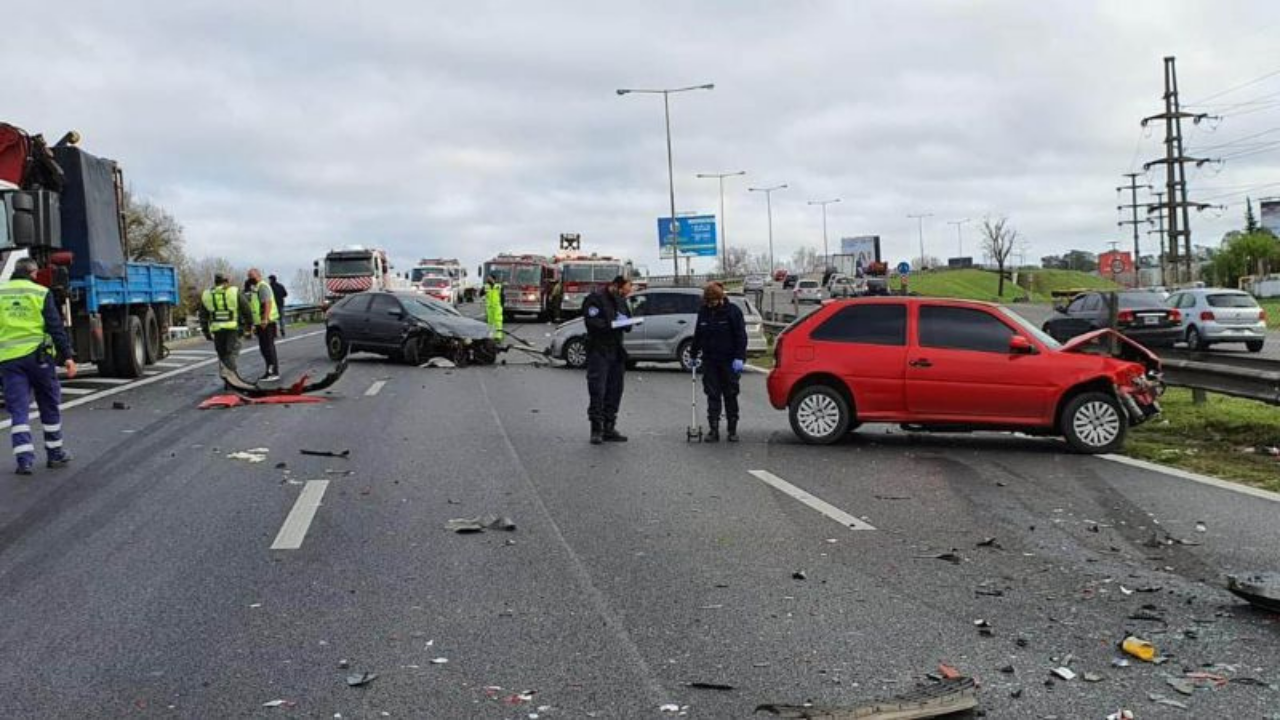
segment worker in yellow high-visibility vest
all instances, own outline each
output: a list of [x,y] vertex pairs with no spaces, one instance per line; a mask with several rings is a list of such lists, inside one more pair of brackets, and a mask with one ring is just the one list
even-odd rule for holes
[[243,328],[247,328],[252,312],[246,296],[222,272],[214,275],[214,286],[203,292],[199,315],[201,329],[206,339],[214,342],[219,361],[230,370],[237,371],[237,360],[240,350],[240,339]]
[[68,379],[75,377],[76,366],[70,341],[52,293],[32,280],[39,268],[34,260],[24,258],[17,261],[10,281],[0,284],[0,371],[6,407],[11,417],[10,430],[17,475],[29,475],[33,471],[35,452],[30,423],[30,403],[34,392],[42,428],[48,468],[65,466],[72,458],[63,445],[60,410],[61,391],[57,375],[57,365],[65,365]]
[[486,282],[485,292],[486,312],[486,318],[493,338],[499,342],[503,341],[503,286],[493,275],[489,275]]
[[248,278],[251,284],[249,289],[248,298],[251,310],[251,318],[259,341],[259,345],[266,367],[261,381],[276,381],[280,379],[278,358],[275,342],[280,310],[275,300],[274,294],[269,284],[263,282],[261,271],[255,268],[248,271]]

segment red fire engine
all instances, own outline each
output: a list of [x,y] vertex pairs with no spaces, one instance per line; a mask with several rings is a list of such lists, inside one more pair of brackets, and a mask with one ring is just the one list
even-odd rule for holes
[[547,320],[552,314],[552,292],[558,280],[557,265],[553,259],[545,256],[530,254],[500,254],[483,265],[483,279],[486,283],[490,276],[496,278],[504,287],[503,313],[509,316],[524,315],[534,315],[540,320]]

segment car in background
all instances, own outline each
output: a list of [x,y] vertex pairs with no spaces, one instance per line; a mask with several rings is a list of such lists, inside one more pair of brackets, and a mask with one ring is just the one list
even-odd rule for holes
[[799,276],[793,273],[787,273],[782,280],[782,285],[783,289],[793,289],[799,280]]
[[774,283],[781,283],[785,281],[789,274],[788,270],[782,269],[778,269],[773,272],[772,278]]
[[759,292],[764,290],[767,283],[767,276],[760,274],[752,274],[745,277],[743,286],[745,291],[750,292]]
[[492,339],[487,324],[464,316],[451,305],[418,293],[377,291],[351,294],[339,300],[326,313],[326,348],[330,359],[338,361],[355,352],[370,352],[386,356],[393,360],[417,365],[432,357],[445,357],[458,365],[494,363],[503,349]]
[[458,301],[458,287],[455,281],[451,278],[443,276],[428,276],[421,279],[418,284],[420,291],[427,296],[444,303],[456,305]]
[[[702,290],[698,288],[652,288],[630,295],[628,302],[631,318],[644,318],[644,323],[634,326],[630,332],[624,334],[624,347],[628,353],[630,365],[640,361],[679,362],[684,369],[690,369],[692,359],[690,355],[698,310],[702,303]],[[552,357],[564,360],[570,367],[581,368],[586,366],[586,329],[582,319],[578,318],[557,326],[547,352]],[[740,294],[729,294],[728,299],[742,310],[748,335],[748,357],[767,354],[768,344],[763,332],[763,318],[752,302]]]
[[817,279],[807,278],[798,280],[793,291],[793,298],[796,303],[819,303],[823,300],[821,282]]
[[995,304],[947,299],[887,297],[831,302],[789,326],[775,341],[775,365],[766,382],[772,407],[787,410],[793,432],[807,444],[833,444],[864,423],[896,423],[911,431],[1007,430],[1036,435],[1063,436],[1074,450],[1087,453],[1111,453],[1122,446],[1128,428],[1159,414],[1160,361],[1152,352],[1110,330],[1099,330],[1062,345],[1013,312]]
[[846,275],[839,274],[832,277],[827,287],[828,293],[831,298],[848,298],[855,297],[862,294],[865,290],[865,284],[861,289],[857,279]]
[[1244,343],[1248,351],[1256,353],[1263,351],[1267,332],[1267,313],[1251,295],[1243,291],[1219,288],[1198,288],[1179,291],[1170,297],[1169,304],[1181,313],[1181,336],[1191,350],[1206,350],[1211,344],[1230,343]]
[[[1166,348],[1183,339],[1180,311],[1169,307],[1163,298],[1156,294],[1143,291],[1121,291],[1116,294],[1118,301],[1116,331],[1148,347]],[[1079,294],[1042,325],[1043,331],[1060,342],[1109,326],[1111,292],[1090,291]]]

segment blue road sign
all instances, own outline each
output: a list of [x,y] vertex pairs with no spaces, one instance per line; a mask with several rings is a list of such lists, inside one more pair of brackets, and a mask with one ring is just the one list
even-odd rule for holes
[[[676,243],[680,254],[702,257],[713,257],[718,255],[715,215],[701,215],[676,217],[676,222],[678,229]],[[660,256],[671,257],[671,239],[672,231],[670,218],[658,218],[658,229]]]
[[897,266],[897,270],[898,274],[903,275],[909,275],[911,268],[910,264],[905,261],[901,261]]

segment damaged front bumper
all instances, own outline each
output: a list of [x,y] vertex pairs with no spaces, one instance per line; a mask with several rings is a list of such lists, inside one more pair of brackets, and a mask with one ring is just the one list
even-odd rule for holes
[[1130,426],[1138,426],[1163,412],[1158,398],[1164,393],[1165,386],[1158,371],[1149,371],[1144,375],[1133,378],[1127,385],[1114,385],[1114,392],[1127,414]]

